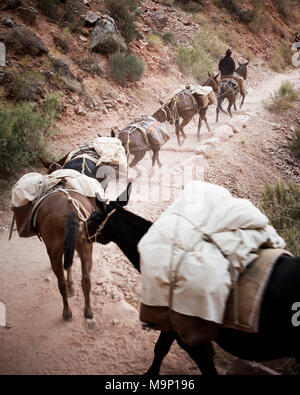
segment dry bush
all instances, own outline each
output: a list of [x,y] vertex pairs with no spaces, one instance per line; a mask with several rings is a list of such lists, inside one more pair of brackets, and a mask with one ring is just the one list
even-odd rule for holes
[[278,91],[270,95],[269,99],[268,100],[263,102],[265,108],[269,111],[273,113],[279,113],[286,110],[291,106],[293,102],[297,100],[298,96],[298,95],[292,84],[288,81],[283,81]]
[[141,79],[143,75],[145,67],[145,64],[143,60],[137,56],[133,55],[127,55],[120,52],[116,52],[111,56],[109,61],[111,72],[113,77],[120,85],[124,86],[127,82],[131,82],[136,81]]
[[272,186],[269,182],[266,182],[262,192],[261,207],[269,219],[272,225],[277,231],[282,238],[286,241],[288,250],[295,256],[300,256],[300,241],[299,237],[300,225],[300,185],[278,179]]

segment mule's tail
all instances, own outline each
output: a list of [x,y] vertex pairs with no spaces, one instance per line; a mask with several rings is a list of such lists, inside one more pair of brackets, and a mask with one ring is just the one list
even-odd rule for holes
[[77,236],[78,228],[78,222],[75,213],[70,213],[67,218],[65,223],[64,234],[64,269],[67,270],[72,265],[75,249],[76,240]]

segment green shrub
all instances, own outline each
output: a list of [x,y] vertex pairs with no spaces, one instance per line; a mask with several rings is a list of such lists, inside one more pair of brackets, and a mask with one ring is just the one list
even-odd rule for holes
[[295,129],[295,134],[292,141],[291,146],[292,149],[296,156],[300,156],[300,127],[299,127]]
[[158,50],[162,49],[163,48],[163,44],[162,39],[159,34],[151,34],[148,38],[148,39],[150,46]]
[[142,78],[145,68],[145,64],[143,60],[138,57],[134,55],[127,55],[123,53],[117,52],[110,57],[110,66],[113,78],[120,84],[124,86],[128,82],[136,81]]
[[135,23],[137,19],[137,8],[139,1],[137,0],[121,0],[117,1],[113,0],[104,0],[104,3],[110,15],[114,20],[120,32],[124,39],[127,43],[131,42],[137,33],[135,26]]
[[276,113],[282,112],[290,107],[294,101],[296,101],[298,97],[298,95],[291,82],[289,81],[283,81],[278,91],[270,95],[269,99],[268,100],[263,102],[265,108],[271,112]]
[[213,60],[210,55],[199,46],[185,47],[187,46],[179,46],[177,50],[176,61],[179,68],[184,75],[188,76],[200,81],[207,77],[207,72],[212,72],[214,68],[214,64]]
[[12,107],[5,108],[0,104],[0,176],[7,179],[13,176],[23,167],[33,163],[37,162],[39,156],[46,157],[50,155],[47,152],[47,138],[53,131],[52,126],[54,117],[56,116],[60,100],[60,95],[56,94],[49,94],[43,104],[39,106],[35,106],[31,103],[25,102]]
[[163,41],[167,43],[176,44],[177,40],[176,41],[176,36],[171,32],[167,32],[163,33],[162,37]]
[[208,28],[202,28],[193,38],[192,43],[194,47],[200,46],[202,49],[211,55],[213,59],[218,59],[223,56],[224,56],[226,50],[226,46],[224,42],[218,38],[218,37],[212,29]]
[[38,72],[23,72],[19,74],[11,73],[12,81],[9,90],[10,97],[17,101],[28,100],[35,100],[38,96],[42,97],[44,93],[42,86],[43,82],[44,82],[44,78],[42,74]]
[[38,7],[43,13],[45,15],[49,18],[54,20],[58,20],[59,18],[59,8],[60,0],[39,0],[38,3]]
[[261,207],[269,219],[272,225],[286,242],[289,251],[295,255],[300,255],[300,241],[299,237],[300,225],[300,185],[290,182],[286,182],[280,179],[272,185],[267,181],[262,192]]
[[57,48],[63,51],[64,52],[68,52],[70,44],[71,44],[72,40],[72,35],[70,29],[67,27],[65,27],[62,32],[61,36],[55,36],[54,38],[54,42]]

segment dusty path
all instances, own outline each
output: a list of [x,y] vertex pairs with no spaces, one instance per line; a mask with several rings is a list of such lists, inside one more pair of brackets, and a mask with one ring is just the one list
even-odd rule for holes
[[[6,304],[8,328],[0,327],[0,374],[143,374],[151,363],[154,345],[158,336],[158,332],[145,332],[141,329],[138,317],[138,299],[140,283],[139,275],[115,245],[94,245],[92,280],[92,303],[96,324],[94,329],[88,328],[83,317],[83,296],[80,283],[81,275],[80,262],[76,255],[74,265],[75,295],[70,301],[74,319],[67,323],[62,320],[62,303],[55,277],[51,269],[45,247],[37,238],[21,239],[14,233],[12,240],[8,242],[8,231],[0,234],[0,300]],[[178,148],[174,134],[161,153],[161,159],[164,165],[161,171],[156,171],[152,180],[147,177],[151,159],[147,156],[142,163],[144,173],[142,177],[135,185],[133,196],[128,208],[154,221],[181,189],[184,179],[181,174],[188,168],[192,169],[191,175],[201,179],[212,163],[201,155],[194,155],[195,148],[199,145],[196,140],[195,131],[196,125],[192,122],[186,129],[188,137],[183,147]],[[256,79],[256,85],[250,86],[243,110],[239,110],[231,120],[222,114],[219,126],[214,123],[215,109],[209,110],[209,122],[214,132],[222,129],[220,125],[231,124],[240,132],[214,149],[222,150],[222,154],[216,155],[214,160],[220,162],[223,156],[236,154],[239,161],[238,152],[232,153],[233,141],[243,136],[243,139],[267,139],[270,132],[266,126],[269,122],[261,105],[261,100],[266,98],[274,90],[278,89],[282,80],[289,79],[299,87],[300,69],[284,75],[274,75],[262,82]],[[199,374],[196,366],[178,346],[174,344],[162,367],[161,374]],[[260,135],[256,132],[249,136],[249,128],[260,118],[262,122]],[[201,145],[205,143],[209,137],[203,124]],[[227,363],[219,359],[218,369],[222,374]],[[149,190],[155,195],[155,199],[149,199]],[[243,125],[247,126],[245,131]]]

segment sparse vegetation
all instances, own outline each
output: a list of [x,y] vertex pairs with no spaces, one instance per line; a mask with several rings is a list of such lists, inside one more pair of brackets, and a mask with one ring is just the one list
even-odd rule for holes
[[264,101],[264,104],[265,108],[271,112],[275,113],[279,113],[289,108],[295,100],[297,100],[298,95],[293,85],[288,81],[283,81],[278,91],[270,95],[269,99],[266,101]]
[[115,52],[110,58],[110,64],[111,72],[113,77],[120,85],[124,86],[127,82],[131,82],[136,81],[142,78],[145,68],[145,64],[143,60],[137,56],[133,55],[127,55],[120,52]]
[[262,193],[261,207],[280,236],[286,241],[288,250],[296,256],[300,255],[300,242],[299,238],[300,224],[300,185],[290,182],[286,182],[280,179],[272,185],[268,182],[266,182]]
[[159,35],[155,34],[151,34],[148,38],[148,43],[149,41],[150,46],[158,50],[161,50],[163,46],[163,42],[161,37]]
[[199,46],[194,45],[193,47],[179,46],[177,51],[176,62],[180,69],[183,74],[187,76],[195,79],[201,81],[207,76],[207,71],[212,72],[214,68],[214,64],[213,60],[209,54]]
[[104,3],[110,15],[114,20],[120,32],[124,39],[127,43],[131,42],[134,37],[136,36],[137,32],[135,27],[135,23],[137,19],[137,8],[139,1],[137,0],[122,0],[118,1],[112,0],[104,0]]
[[300,127],[296,127],[298,128],[295,128],[295,134],[292,141],[291,146],[292,149],[296,156],[300,156]]
[[44,96],[44,90],[42,86],[43,82],[44,82],[44,78],[41,73],[37,72],[23,72],[18,74],[12,72],[12,81],[10,85],[9,92],[9,96],[13,99],[17,101],[29,101],[36,100],[39,98]]
[[54,38],[54,42],[57,48],[64,52],[68,52],[72,39],[72,35],[70,29],[67,27],[65,27],[62,32],[62,34],[60,37],[56,36]]
[[18,104],[15,106],[6,107],[0,106],[0,177],[6,179],[16,175],[21,168],[30,164],[37,162],[39,156],[49,157],[47,150],[47,137],[53,133],[52,124],[57,113],[60,101],[60,94],[49,94],[43,104],[35,106],[31,103],[26,102]]
[[226,46],[224,42],[218,37],[212,29],[208,28],[202,28],[193,38],[192,43],[194,47],[198,46],[211,55],[213,59],[218,59],[225,54]]
[[45,0],[39,0],[38,4],[37,4],[39,9],[41,10],[43,14],[49,18],[57,21],[59,18],[59,6],[60,0],[51,0],[53,1]]
[[277,72],[283,72],[287,67],[291,65],[292,54],[291,47],[290,49],[291,45],[288,40],[281,40],[275,47],[271,54],[270,59],[270,64],[273,70]]
[[163,41],[167,43],[176,44],[176,36],[171,32],[167,32],[163,33],[162,37]]

